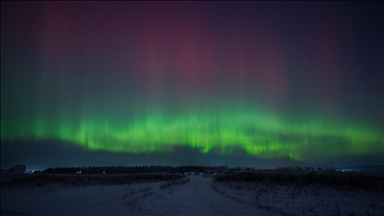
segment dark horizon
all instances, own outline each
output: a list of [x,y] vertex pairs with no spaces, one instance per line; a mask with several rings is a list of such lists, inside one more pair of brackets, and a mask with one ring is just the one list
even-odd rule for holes
[[[181,147],[171,153],[146,153],[140,154],[118,153],[103,151],[90,151],[86,149],[82,149],[74,146],[69,148],[64,144],[58,145],[40,144],[29,145],[31,148],[24,148],[25,152],[20,151],[16,143],[13,149],[2,149],[1,154],[1,170],[7,170],[11,167],[19,164],[26,165],[28,170],[43,170],[48,168],[63,167],[114,166],[149,166],[153,165],[178,167],[179,166],[228,166],[228,168],[241,167],[251,167],[257,169],[275,169],[279,167],[305,167],[324,168],[328,167],[339,168],[372,166],[384,166],[384,163],[377,163],[381,158],[381,154],[376,157],[363,157],[346,160],[343,163],[335,164],[331,161],[317,161],[313,163],[295,161],[288,158],[276,158],[272,160],[262,159],[258,159],[243,152],[231,155],[209,154],[200,154],[197,150],[186,147]],[[12,162],[6,161],[7,156],[2,153],[12,153],[14,157]],[[61,155],[53,154],[49,154],[49,152],[61,152]],[[187,162],[198,160],[202,161],[199,163]],[[28,156],[27,152],[31,152],[33,148],[34,153]],[[65,158],[70,155],[70,160]]]

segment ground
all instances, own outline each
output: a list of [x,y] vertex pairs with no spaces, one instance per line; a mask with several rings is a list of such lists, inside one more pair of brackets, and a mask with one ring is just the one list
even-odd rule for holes
[[183,179],[165,182],[138,183],[114,185],[64,186],[60,184],[49,183],[38,186],[34,185],[1,186],[1,215],[131,215],[384,215],[384,192],[363,190],[338,190],[330,188],[316,186],[304,187],[245,182],[214,182],[211,177],[191,175]]
[[243,203],[243,202],[229,198],[216,191],[212,187],[213,183],[211,177],[193,176],[189,176],[190,181],[184,184],[168,185],[164,182],[131,184],[127,185],[101,186],[102,185],[79,187],[64,187],[57,185],[50,185],[35,187],[4,187],[1,191],[1,203],[2,215],[22,215],[26,214],[31,215],[240,215],[279,215],[273,212]]

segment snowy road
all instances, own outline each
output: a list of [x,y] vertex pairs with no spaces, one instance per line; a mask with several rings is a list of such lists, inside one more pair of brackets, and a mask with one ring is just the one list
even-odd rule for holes
[[233,199],[228,198],[224,196],[212,189],[212,179],[199,176],[190,176],[190,182],[184,185],[176,186],[171,188],[167,191],[165,191],[161,197],[150,197],[147,199],[139,201],[142,207],[141,214],[160,215],[273,215],[274,213],[245,204]]

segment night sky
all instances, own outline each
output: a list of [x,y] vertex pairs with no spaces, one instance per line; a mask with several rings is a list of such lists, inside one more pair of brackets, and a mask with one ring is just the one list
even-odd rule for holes
[[210,165],[249,166],[257,168],[274,168],[280,166],[339,166],[384,164],[383,120],[383,65],[384,61],[383,2],[132,2],[21,2],[1,1],[1,168],[5,169],[17,164],[25,164],[31,169],[60,166],[143,165]]

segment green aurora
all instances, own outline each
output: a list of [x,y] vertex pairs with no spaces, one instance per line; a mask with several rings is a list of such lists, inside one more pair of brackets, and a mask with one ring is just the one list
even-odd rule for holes
[[228,108],[220,110],[192,111],[184,113],[176,113],[165,115],[159,112],[149,115],[145,115],[129,120],[101,118],[94,118],[86,116],[79,122],[75,123],[69,118],[47,118],[41,117],[37,119],[13,121],[11,125],[6,124],[7,121],[2,121],[1,130],[1,139],[9,141],[20,139],[58,140],[67,141],[91,150],[105,150],[115,152],[141,153],[150,152],[171,152],[174,146],[186,145],[192,148],[197,148],[202,153],[213,152],[223,154],[230,154],[238,150],[244,151],[248,154],[264,158],[288,157],[297,160],[311,160],[316,158],[335,157],[342,155],[358,155],[375,154],[383,145],[382,132],[375,128],[359,124],[338,124],[328,119],[321,118],[308,120],[302,122],[282,119],[264,111],[250,107],[246,108]]

